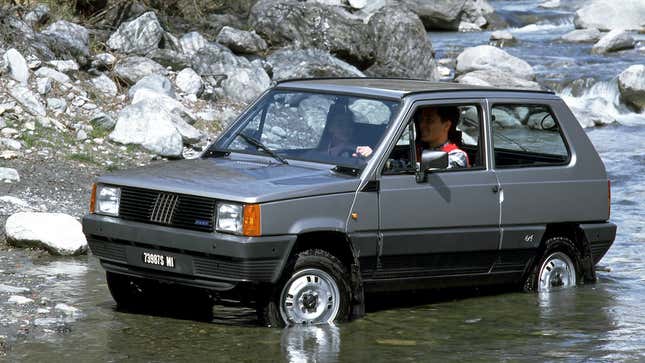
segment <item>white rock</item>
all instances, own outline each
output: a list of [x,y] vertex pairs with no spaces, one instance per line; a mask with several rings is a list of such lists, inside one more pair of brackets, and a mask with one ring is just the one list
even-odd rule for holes
[[35,122],[33,121],[28,121],[24,123],[23,124],[23,128],[24,130],[33,131],[35,130]]
[[89,81],[93,87],[104,94],[112,97],[116,96],[118,92],[118,88],[116,84],[112,80],[112,79],[104,74],[102,74],[99,76],[94,78]]
[[51,78],[47,77],[43,78],[38,78],[37,81],[37,90],[39,94],[44,96],[51,91],[52,86],[52,82]]
[[67,108],[67,104],[65,100],[61,98],[47,98],[47,109],[49,109],[55,112],[56,113],[60,113],[64,112]]
[[57,48],[63,49],[71,53],[75,56],[83,58],[89,56],[89,31],[82,26],[62,20],[60,20],[52,24],[42,31],[42,34],[54,40],[50,42],[50,46],[54,46]]
[[621,94],[621,98],[624,102],[633,106],[640,111],[645,111],[645,65],[641,64],[639,65],[633,65],[628,68],[619,74],[618,81],[619,89]]
[[18,84],[13,87],[9,90],[10,95],[23,106],[27,109],[27,111],[33,115],[38,116],[46,116],[46,110],[44,105],[42,101],[38,95],[34,93],[28,88],[22,85]]
[[16,247],[31,246],[42,248],[55,255],[77,255],[87,252],[87,242],[80,223],[74,218],[66,214],[54,213],[46,213],[20,212],[12,215],[7,219],[5,229],[8,243]]
[[34,301],[34,300],[23,296],[17,295],[13,295],[9,297],[8,302],[9,303],[20,305],[22,305],[30,303]]
[[19,132],[19,131],[13,128],[7,127],[6,127],[1,130],[0,131],[0,135],[7,137],[12,137],[20,133]]
[[155,92],[172,98],[176,97],[172,83],[167,77],[157,74],[152,74],[142,78],[134,85],[130,88],[128,92],[128,96],[132,99],[137,98],[136,93],[142,90],[147,90]]
[[493,87],[510,88],[531,89],[540,90],[541,86],[537,83],[526,79],[517,77],[507,72],[492,69],[490,70],[483,70],[470,72],[457,77],[456,81],[459,83],[481,86]]
[[0,181],[7,182],[19,182],[20,178],[18,173],[15,169],[3,167],[0,167]]
[[514,77],[532,81],[536,77],[533,68],[525,61],[513,56],[498,48],[487,45],[475,46],[477,47],[466,48],[457,58],[457,65],[456,69],[457,73],[462,74],[474,71],[485,70],[497,70],[508,73]]
[[116,62],[116,57],[108,53],[102,53],[94,56],[94,60],[92,62],[92,66],[96,68],[105,68],[112,67]]
[[513,34],[508,31],[504,30],[497,30],[499,31],[494,31],[491,33],[490,40],[495,41],[511,41],[515,40]]
[[132,57],[128,57],[122,60],[115,66],[114,71],[115,75],[129,84],[134,84],[141,79],[146,76],[154,74],[159,74],[163,75],[167,74],[167,69],[155,62],[147,58],[143,57],[134,56]]
[[163,36],[164,31],[159,22],[154,12],[150,11],[143,14],[134,20],[127,22],[121,24],[115,33],[111,35],[107,43],[108,47],[127,54],[133,54],[144,55],[157,48]]
[[[0,292],[13,294],[20,293],[29,292],[30,290],[29,288],[19,287],[2,284],[0,284]],[[3,197],[0,197],[0,201],[1,199]]]
[[208,44],[208,40],[205,39],[200,33],[196,32],[190,32],[183,35],[179,40],[182,48],[183,52],[190,57],[202,48]]
[[20,150],[22,146],[20,142],[16,140],[8,138],[0,138],[0,147],[9,149],[14,150]]
[[21,153],[17,151],[7,150],[3,150],[5,151],[0,151],[0,159],[9,160],[17,158],[21,156]]
[[598,29],[592,28],[590,29],[578,29],[570,32],[562,36],[561,39],[568,42],[585,43],[595,43],[601,38],[602,34]]
[[12,48],[4,53],[3,59],[8,66],[13,79],[23,84],[27,84],[30,75],[26,60],[16,49]]
[[71,82],[71,78],[65,74],[48,67],[40,67],[35,73],[36,76],[41,77],[47,77],[52,79],[62,84],[66,84]]
[[32,26],[44,23],[47,19],[49,15],[50,9],[47,4],[38,4],[35,8],[24,16],[24,21]]
[[352,8],[357,9],[362,9],[366,6],[368,1],[366,0],[349,0],[349,4]]
[[602,37],[592,48],[592,53],[598,54],[602,54],[627,49],[631,49],[635,47],[635,41],[633,37],[628,33],[624,30],[620,29],[616,29],[611,31]]
[[63,73],[74,72],[79,70],[80,68],[77,62],[73,60],[55,60],[47,62],[47,64],[53,67],[58,71]]
[[177,74],[175,81],[178,88],[184,93],[198,95],[202,92],[203,88],[203,84],[202,79],[193,69],[189,68],[185,68]]
[[[22,199],[15,197],[7,195],[3,196],[0,196],[0,202],[8,203],[16,206],[22,208],[30,208],[29,203],[26,201]],[[4,291],[3,290],[1,283],[0,286],[0,292]],[[26,292],[30,289],[25,289]],[[13,291],[16,292],[23,292],[21,291]],[[23,289],[25,288],[21,288],[19,289]]]
[[254,54],[265,51],[267,48],[267,43],[258,35],[253,31],[246,31],[227,26],[224,26],[219,33],[216,39],[217,42],[227,47],[237,54]]
[[561,6],[560,0],[544,0],[538,5],[539,7],[547,9],[551,9],[556,8]]
[[641,0],[594,0],[590,1],[584,1],[585,5],[577,11],[574,21],[576,28],[596,28],[605,31],[616,29],[620,29],[639,30],[645,28],[645,1]]
[[80,311],[79,309],[69,305],[63,303],[59,303],[54,306],[54,310],[64,313],[66,315],[75,315],[79,313]]
[[76,135],[76,140],[80,141],[84,141],[84,140],[88,139],[88,137],[87,133],[83,130],[81,129],[80,131],[79,129]]

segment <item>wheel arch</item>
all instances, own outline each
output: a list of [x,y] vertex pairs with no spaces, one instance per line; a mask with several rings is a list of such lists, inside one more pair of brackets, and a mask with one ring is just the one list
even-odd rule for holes
[[[580,256],[570,256],[579,259],[578,263],[582,269],[581,274],[585,283],[590,282],[596,282],[596,277],[590,244],[586,236],[579,223],[552,223],[547,225],[543,236],[539,250],[541,255],[546,248],[546,242],[553,237],[565,237],[572,241]],[[541,258],[541,256],[537,256],[537,258]]]

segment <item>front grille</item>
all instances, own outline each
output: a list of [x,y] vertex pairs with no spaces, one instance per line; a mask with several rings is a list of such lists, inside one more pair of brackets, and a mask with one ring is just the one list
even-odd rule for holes
[[124,219],[147,223],[158,224],[187,229],[210,232],[214,231],[215,200],[208,198],[182,194],[171,193],[139,188],[127,187],[122,187],[119,214]]

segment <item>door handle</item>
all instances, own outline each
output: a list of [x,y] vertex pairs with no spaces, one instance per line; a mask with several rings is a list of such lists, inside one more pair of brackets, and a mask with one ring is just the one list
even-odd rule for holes
[[499,185],[495,185],[492,187],[492,191],[493,193],[497,193],[499,192],[501,188],[500,189]]

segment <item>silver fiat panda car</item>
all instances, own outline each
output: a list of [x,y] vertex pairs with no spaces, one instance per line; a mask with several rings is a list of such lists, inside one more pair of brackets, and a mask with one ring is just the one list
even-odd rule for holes
[[120,171],[98,178],[93,189],[90,212],[82,221],[91,250],[106,271],[107,284],[119,308],[132,309],[167,303],[212,311],[214,303],[232,301],[254,307],[266,325],[314,324],[344,321],[364,315],[365,293],[463,286],[510,284],[528,291],[549,292],[596,280],[595,267],[615,239],[616,226],[610,222],[610,184],[603,163],[576,119],[562,100],[551,92],[503,89],[402,79],[355,78],[292,80],[279,83],[256,100],[197,159],[163,162],[132,170]]

